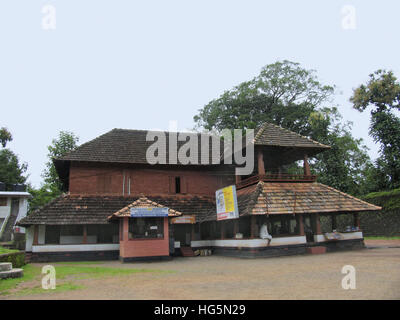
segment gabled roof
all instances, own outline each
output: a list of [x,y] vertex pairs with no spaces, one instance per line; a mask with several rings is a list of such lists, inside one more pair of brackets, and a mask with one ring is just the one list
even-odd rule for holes
[[[109,216],[108,219],[116,218],[129,217],[131,216],[131,208],[165,208],[165,206],[150,200],[144,196],[141,196],[141,197],[132,203]],[[168,217],[173,217],[182,215],[182,213],[178,211],[171,208],[169,208],[168,213]]]
[[[148,164],[146,157],[146,152],[149,147],[154,144],[154,141],[146,141],[146,137],[148,133],[159,134],[165,134],[166,140],[166,163],[169,164],[169,136],[172,134],[186,134],[158,131],[138,130],[114,129],[80,146],[75,150],[55,160],[56,162],[65,161],[80,161],[97,162],[120,163]],[[269,123],[265,123],[255,131],[254,144],[262,146],[273,146],[288,147],[311,148],[321,151],[330,147],[317,142],[286,129]],[[211,158],[213,145],[211,142],[211,135],[202,133],[185,133],[192,135],[197,138],[198,144],[198,165],[204,165],[201,161],[201,137],[209,139],[209,163],[212,163]],[[223,157],[223,144],[222,142],[219,151],[219,158]],[[178,149],[187,142],[185,141],[178,141],[177,145]]]
[[328,149],[331,147],[323,144],[306,137],[294,132],[271,123],[265,123],[259,127],[255,133],[254,142],[255,145],[270,146],[290,147],[313,148],[324,149]]
[[[113,214],[131,205],[136,202],[136,206],[142,204],[142,200],[137,202],[143,196],[118,196],[96,195],[62,195],[43,207],[31,213],[26,217],[20,220],[17,224],[21,226],[38,225],[45,225],[92,224],[105,224],[109,223],[107,218]],[[198,222],[211,212],[215,212],[215,202],[212,197],[202,196],[178,195],[159,195],[157,196],[147,196],[148,203],[154,203],[158,205],[170,208],[173,213],[180,213],[186,215],[195,215]]]
[[258,182],[260,183],[238,190],[237,192],[239,211],[240,215],[261,214],[287,214],[310,213],[339,213],[367,211],[379,211],[382,207],[375,206],[352,196],[320,183],[294,183]]

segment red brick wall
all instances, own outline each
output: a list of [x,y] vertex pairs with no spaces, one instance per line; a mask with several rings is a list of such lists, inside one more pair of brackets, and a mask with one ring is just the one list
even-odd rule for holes
[[164,218],[164,239],[136,240],[128,240],[129,226],[129,218],[125,217],[127,218],[123,218],[123,240],[120,241],[120,256],[124,258],[141,257],[165,256],[169,256],[169,241],[168,222],[168,218]]
[[185,194],[208,195],[214,195],[215,191],[220,188],[234,183],[234,175],[227,172],[204,170],[182,170],[176,169],[172,170],[162,169],[140,168],[129,168],[80,165],[71,165],[69,190],[71,194],[108,194],[123,195],[123,182],[125,174],[125,190],[124,194],[128,195],[128,182],[130,178],[130,194],[135,195],[142,193],[146,195],[153,195],[175,193],[175,182],[174,178],[177,176],[181,177],[181,193]]

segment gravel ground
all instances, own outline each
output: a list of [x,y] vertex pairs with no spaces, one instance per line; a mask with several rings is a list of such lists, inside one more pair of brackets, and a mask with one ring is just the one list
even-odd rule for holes
[[[325,254],[256,259],[244,259],[216,256],[181,258],[175,258],[171,261],[162,262],[122,264],[118,261],[105,262],[100,265],[122,268],[144,268],[175,271],[170,273],[142,273],[103,279],[81,280],[76,282],[86,287],[79,290],[14,297],[7,297],[13,299],[202,299],[400,299],[400,248],[381,248]],[[356,290],[342,290],[341,281],[344,276],[341,272],[343,265],[353,265],[356,269]]]

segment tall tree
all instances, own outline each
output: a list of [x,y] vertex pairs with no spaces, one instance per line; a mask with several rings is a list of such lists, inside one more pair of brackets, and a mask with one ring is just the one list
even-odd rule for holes
[[27,178],[24,174],[26,173],[27,167],[27,163],[20,163],[18,156],[14,152],[7,148],[5,148],[8,142],[12,141],[12,136],[8,129],[3,126],[0,130],[0,144],[4,148],[0,150],[0,182],[4,182],[8,185],[19,183],[25,183]]
[[52,144],[48,146],[48,160],[46,164],[46,167],[42,175],[44,179],[42,186],[38,189],[37,189],[28,184],[28,191],[34,196],[30,199],[29,206],[31,212],[41,207],[57,197],[62,193],[61,184],[53,162],[53,158],[58,158],[75,149],[79,140],[79,139],[74,133],[66,131],[61,131],[56,139],[52,139]]
[[265,66],[258,76],[249,81],[242,83],[230,90],[225,92],[218,98],[213,100],[203,107],[194,118],[198,127],[203,127],[208,130],[221,130],[225,128],[253,128],[264,122],[271,122],[304,135],[310,135],[311,127],[308,120],[311,113],[317,111],[324,103],[329,102],[334,92],[334,86],[322,85],[318,80],[314,70],[306,70],[296,63],[285,60]]
[[5,148],[8,142],[12,141],[12,136],[8,129],[4,127],[3,126],[0,130],[0,144],[1,144],[3,148]]
[[[261,70],[260,74],[251,80],[240,84],[231,90],[225,92],[218,98],[211,101],[201,109],[194,118],[197,128],[203,127],[208,130],[217,130],[237,128],[255,128],[265,122],[270,122],[321,142],[331,145],[332,149],[324,152],[317,156],[313,164],[313,171],[319,175],[319,180],[345,192],[358,194],[363,192],[362,171],[368,169],[369,158],[361,139],[354,139],[350,133],[351,123],[341,124],[343,121],[337,109],[331,106],[331,102],[334,91],[334,86],[325,85],[318,81],[315,70],[306,70],[297,63],[284,60],[266,66]],[[296,170],[293,166],[290,170]]]
[[60,181],[53,162],[53,159],[60,157],[73,150],[77,147],[79,139],[74,133],[66,131],[60,131],[58,137],[52,140],[52,144],[48,148],[48,161],[46,164],[46,168],[43,173],[42,177],[43,176],[45,184],[58,193],[61,193],[61,181]]
[[376,168],[381,172],[381,184],[387,189],[400,187],[400,118],[395,114],[395,110],[400,111],[400,84],[397,80],[392,71],[379,70],[369,75],[369,81],[355,89],[350,100],[356,110],[363,112],[369,107],[371,107],[371,116],[369,134],[373,137],[374,141],[380,143],[380,157],[376,163]]

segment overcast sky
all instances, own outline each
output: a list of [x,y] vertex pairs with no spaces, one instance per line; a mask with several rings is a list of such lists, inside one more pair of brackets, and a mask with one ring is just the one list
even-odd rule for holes
[[169,120],[178,120],[178,130],[194,127],[193,117],[201,107],[230,88],[257,75],[263,66],[284,59],[301,63],[303,67],[315,69],[322,83],[337,85],[338,91],[335,100],[344,119],[354,121],[353,136],[364,138],[373,159],[377,156],[378,148],[368,136],[369,113],[361,114],[352,109],[348,100],[354,88],[367,80],[368,74],[379,68],[391,69],[400,76],[399,42],[400,20],[400,1],[368,1],[364,0],[334,1],[252,1],[216,0],[186,1],[46,0],[1,0],[0,5],[0,126],[7,126],[15,138],[9,145],[29,167],[29,181],[39,187],[46,159],[47,147],[60,130],[74,131],[80,138],[80,144],[114,128],[151,129],[168,129]]

